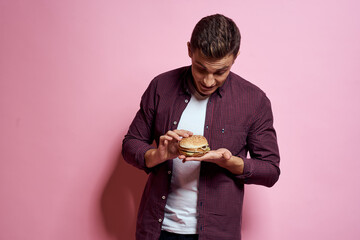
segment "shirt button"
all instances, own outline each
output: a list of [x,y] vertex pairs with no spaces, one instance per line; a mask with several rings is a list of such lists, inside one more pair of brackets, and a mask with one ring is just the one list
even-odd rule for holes
[[174,121],[173,124],[176,125],[177,123],[177,121]]
[[158,222],[161,223],[162,221],[162,219],[158,219]]
[[169,176],[171,173],[170,169],[168,172]]
[[206,129],[210,128],[208,127],[210,126],[206,125]]
[[187,99],[185,99],[185,103],[188,103],[190,101]]
[[162,196],[162,198],[164,201],[166,197],[164,196]]

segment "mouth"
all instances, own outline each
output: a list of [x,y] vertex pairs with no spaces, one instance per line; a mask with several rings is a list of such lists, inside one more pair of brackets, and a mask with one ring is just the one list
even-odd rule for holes
[[201,91],[202,90],[206,91],[204,92],[212,91],[213,90],[215,86],[211,86],[209,87],[202,84],[200,84]]

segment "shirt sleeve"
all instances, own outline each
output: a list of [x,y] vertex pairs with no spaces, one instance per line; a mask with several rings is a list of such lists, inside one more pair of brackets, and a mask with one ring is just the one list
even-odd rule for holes
[[153,123],[155,110],[156,82],[152,81],[144,93],[141,99],[140,108],[137,113],[131,124],[127,133],[124,138],[122,146],[122,154],[125,161],[132,165],[149,173],[152,169],[147,168],[145,164],[145,160],[144,156],[147,151],[151,149],[155,148],[152,144],[154,140],[153,127]]
[[249,184],[254,184],[263,185],[269,187],[273,186],[278,180],[280,173],[279,162],[280,164],[280,156],[277,142],[277,138],[275,130],[273,126],[273,117],[270,100],[264,95],[260,102],[260,104],[250,127],[248,136],[247,137],[247,146],[249,150],[250,158],[242,157],[244,164],[244,171],[242,175],[238,175],[237,177],[243,180],[244,183]]

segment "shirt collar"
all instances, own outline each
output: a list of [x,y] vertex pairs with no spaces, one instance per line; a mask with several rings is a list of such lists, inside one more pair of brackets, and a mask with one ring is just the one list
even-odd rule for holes
[[184,73],[182,74],[181,79],[181,88],[179,92],[180,95],[191,95],[190,88],[189,90],[188,82],[189,78],[192,78],[191,70],[191,66],[187,66],[189,67],[185,67]]
[[[182,84],[181,82],[182,87],[180,93],[180,95],[186,94],[187,95],[191,95],[190,87],[187,85],[192,82],[193,82],[193,78],[191,69],[191,65],[185,68],[183,76],[181,78]],[[213,94],[218,94],[221,99],[225,93],[231,79],[232,72],[230,72],[223,85],[216,90]]]
[[227,77],[224,83],[221,87],[218,88],[216,92],[218,93],[220,97],[224,97],[223,96],[228,88],[229,88],[230,80],[231,82],[232,72],[230,72]]

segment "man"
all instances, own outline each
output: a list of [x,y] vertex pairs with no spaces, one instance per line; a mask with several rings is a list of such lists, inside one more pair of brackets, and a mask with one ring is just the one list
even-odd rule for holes
[[[140,107],[124,139],[122,151],[125,160],[136,167],[145,170],[149,175],[138,213],[136,237],[139,240],[189,239],[212,240],[241,240],[241,220],[244,190],[244,184],[257,184],[271,187],[278,179],[280,173],[279,166],[280,161],[270,101],[259,88],[230,71],[232,66],[238,55],[240,44],[240,32],[232,20],[220,14],[216,14],[201,19],[194,28],[188,47],[188,53],[192,63],[191,66],[179,68],[162,74],[153,79],[142,97]],[[201,157],[186,157],[179,154],[177,147],[180,140],[193,134],[204,135],[208,140],[211,151]],[[154,139],[157,147],[152,145]]]

